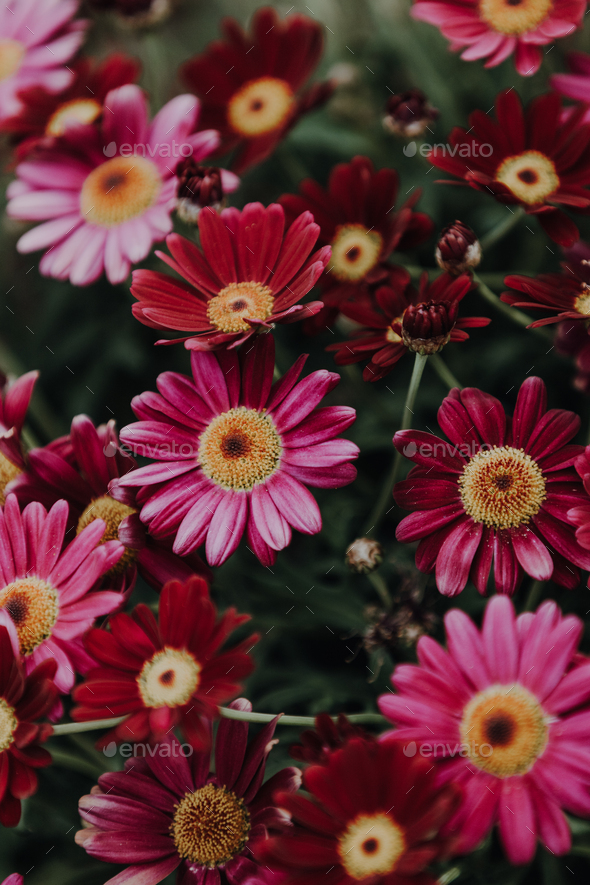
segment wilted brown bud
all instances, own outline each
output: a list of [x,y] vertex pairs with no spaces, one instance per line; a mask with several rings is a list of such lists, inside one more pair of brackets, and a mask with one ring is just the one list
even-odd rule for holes
[[171,11],[174,0],[90,0],[92,6],[99,10],[115,12],[124,24],[131,27],[147,27],[158,23],[167,18]]
[[458,311],[458,304],[454,302],[436,302],[431,301],[409,306],[404,312],[402,323],[402,336],[404,344],[412,350],[421,354],[432,354],[437,352],[449,341],[451,332],[456,322]]
[[479,264],[482,256],[481,246],[475,233],[467,225],[457,220],[442,230],[435,252],[436,261],[441,268],[454,275],[458,275]]
[[176,175],[178,180],[177,193],[177,211],[180,218],[190,224],[195,224],[202,209],[206,207],[210,207],[215,210],[221,207],[223,200],[223,189],[220,168],[200,166],[191,156],[182,160],[177,166]]
[[365,574],[373,571],[381,564],[383,556],[383,551],[381,545],[376,541],[365,537],[355,540],[346,553],[346,563],[352,570],[360,574]]
[[388,101],[386,107],[387,112],[383,120],[383,124],[386,129],[395,135],[407,138],[413,138],[420,137],[426,130],[429,124],[437,119],[440,111],[430,105],[424,93],[418,89],[412,89],[403,93],[393,95]]

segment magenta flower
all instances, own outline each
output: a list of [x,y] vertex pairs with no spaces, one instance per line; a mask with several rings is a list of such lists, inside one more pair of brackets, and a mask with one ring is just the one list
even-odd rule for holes
[[397,432],[393,440],[397,449],[416,464],[406,480],[395,485],[394,498],[401,507],[417,511],[400,522],[395,537],[404,542],[419,540],[415,563],[422,572],[435,572],[439,591],[451,597],[462,591],[470,577],[481,594],[485,594],[493,560],[496,591],[513,595],[526,573],[537,580],[551,579],[563,587],[576,587],[580,579],[578,568],[590,569],[590,554],[580,546],[567,519],[568,509],[586,501],[586,492],[572,465],[584,448],[568,444],[580,427],[580,418],[566,410],[547,410],[546,389],[542,379],[531,377],[522,384],[511,423],[497,399],[477,389],[451,390],[438,411],[439,424],[450,440],[449,444],[432,434],[410,430]]
[[[155,746],[155,752],[128,760],[125,772],[104,773],[99,779],[99,787],[80,801],[80,815],[91,826],[76,833],[76,842],[92,856],[107,862],[130,864],[125,871],[110,879],[104,885],[116,885],[123,882],[156,885],[177,869],[177,885],[220,885],[222,870],[231,885],[272,880],[265,867],[255,860],[251,850],[271,833],[276,835],[288,825],[288,815],[274,806],[273,795],[278,790],[293,792],[299,788],[301,778],[298,768],[283,768],[263,784],[266,759],[274,743],[273,738],[277,718],[265,726],[253,742],[247,744],[248,728],[246,723],[224,719],[219,725],[215,747],[215,773],[210,773],[210,752],[184,755],[186,745],[181,745],[173,735]],[[251,703],[240,698],[229,707],[251,711]]]
[[[579,101],[586,105],[590,105],[590,55],[582,52],[571,52],[566,56],[571,73],[563,73],[555,74],[550,77],[550,83],[552,88],[563,96]],[[583,123],[590,123],[590,109],[586,108],[586,112],[580,121]],[[571,113],[572,107],[566,109],[568,114]]]
[[95,663],[82,647],[82,637],[98,617],[109,613],[120,605],[121,594],[106,590],[90,592],[106,572],[116,564],[124,551],[124,546],[115,540],[100,544],[105,528],[104,520],[96,520],[88,526],[64,549],[64,541],[68,512],[67,501],[58,501],[48,513],[40,503],[31,503],[20,513],[16,497],[10,494],[0,515],[0,623],[7,627],[15,647],[24,657],[26,672],[30,673],[41,662],[51,657],[58,663],[54,682],[61,693],[69,693],[74,685],[76,671],[85,673]]
[[322,523],[318,505],[306,486],[337,488],[351,483],[357,472],[350,462],[358,456],[359,448],[348,440],[334,438],[355,421],[355,410],[345,406],[315,408],[340,380],[339,375],[320,369],[297,383],[306,358],[302,355],[282,378],[273,384],[274,342],[272,336],[263,333],[247,351],[242,349],[240,362],[235,351],[191,352],[192,379],[169,371],[158,376],[158,393],[147,392],[133,399],[132,406],[139,421],[122,429],[120,438],[136,452],[157,461],[122,478],[120,486],[141,486],[140,498],[145,502],[139,516],[155,537],[175,536],[173,552],[185,556],[205,541],[208,564],[218,566],[234,552],[246,531],[249,546],[265,566],[274,563],[276,552],[290,544],[292,527],[308,535],[320,532]]
[[23,876],[15,873],[6,878],[1,885],[23,885],[24,881]]
[[20,474],[25,466],[25,456],[22,445],[21,435],[30,401],[36,381],[38,377],[38,372],[33,371],[23,375],[11,383],[4,378],[4,383],[0,383],[0,504],[4,503],[6,486]]
[[45,222],[24,233],[16,246],[21,253],[46,250],[40,264],[41,274],[71,281],[75,285],[86,285],[97,279],[104,270],[112,284],[126,280],[131,266],[147,256],[153,243],[164,239],[173,227],[170,215],[176,204],[176,164],[190,150],[195,160],[205,159],[219,143],[218,132],[210,130],[191,135],[197,123],[199,104],[195,96],[183,95],[169,101],[149,124],[146,96],[136,85],[125,85],[107,93],[101,128],[90,125],[71,125],[56,146],[40,150],[33,159],[17,166],[17,179],[8,188],[8,214],[16,219]]
[[439,767],[439,783],[455,782],[464,788],[464,803],[448,827],[458,838],[458,851],[472,851],[497,821],[507,857],[516,865],[532,860],[538,839],[554,854],[568,853],[571,843],[570,829],[561,808],[584,817],[590,817],[590,661],[575,653],[584,627],[576,616],[563,617],[554,601],[543,602],[535,614],[528,612],[516,617],[510,600],[498,595],[487,604],[481,633],[466,614],[456,608],[445,615],[447,653],[430,637],[422,637],[418,644],[419,665],[398,665],[391,680],[396,692],[379,697],[380,710],[399,727],[383,737],[413,743]]
[[23,105],[17,96],[20,91],[34,87],[42,87],[52,93],[60,92],[70,84],[75,75],[65,65],[78,50],[84,39],[87,22],[82,20],[72,21],[79,7],[79,0],[20,0],[15,10],[12,3],[3,3],[0,9],[0,122],[18,113]]

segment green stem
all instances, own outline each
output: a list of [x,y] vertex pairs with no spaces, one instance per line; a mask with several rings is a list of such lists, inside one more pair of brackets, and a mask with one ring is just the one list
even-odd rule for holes
[[535,580],[532,584],[529,591],[523,611],[530,612],[528,611],[533,611],[537,608],[544,585],[544,581]]
[[[381,493],[369,518],[365,532],[366,536],[377,527],[384,515],[387,507],[391,500],[393,488],[396,482],[403,459],[403,455],[396,450],[389,475],[382,488]],[[411,427],[414,406],[422,375],[428,356],[416,353],[412,375],[406,397],[400,430],[405,430]]]
[[450,389],[454,388],[463,389],[463,385],[458,381],[443,360],[439,353],[431,355],[430,363],[435,370],[439,377]]
[[77,772],[95,779],[104,772],[104,768],[95,763],[76,757],[67,752],[51,747],[50,750],[52,758],[53,764],[66,769]]
[[392,603],[391,597],[389,591],[385,582],[381,575],[374,572],[367,575],[367,576],[378,594],[383,605],[387,610],[391,609]]
[[508,215],[504,220],[498,224],[482,237],[480,241],[482,249],[484,252],[510,232],[523,217],[525,213],[522,207],[518,207],[515,211],[507,207]]
[[[482,280],[477,274],[473,274],[473,278],[477,285],[480,293],[486,300],[500,312],[513,322],[523,327],[529,326],[534,320],[534,318],[520,310],[512,307],[501,300]],[[551,337],[550,333],[544,328],[536,328],[529,330],[547,340]]]

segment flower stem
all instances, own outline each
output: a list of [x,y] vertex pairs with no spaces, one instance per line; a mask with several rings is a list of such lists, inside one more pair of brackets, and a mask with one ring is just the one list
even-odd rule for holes
[[535,580],[531,586],[523,610],[526,612],[533,611],[537,608],[544,585],[544,581]]
[[383,605],[387,610],[391,609],[392,603],[391,597],[389,591],[385,582],[381,575],[374,572],[368,574],[368,578],[373,585]]
[[[513,322],[523,327],[529,326],[534,320],[534,318],[520,310],[512,307],[501,300],[483,281],[478,275],[474,273],[473,278],[478,287],[480,294],[493,306],[500,312]],[[530,331],[546,339],[551,337],[550,333],[544,328],[533,328]]]
[[523,208],[519,207],[514,211],[507,207],[508,215],[504,220],[498,224],[482,237],[480,241],[483,252],[489,248],[504,237],[512,230],[525,214]]
[[463,385],[458,381],[443,360],[439,353],[431,355],[431,364],[442,381],[446,385],[451,389],[454,388],[463,389]]
[[[389,476],[383,486],[381,493],[369,518],[365,532],[366,536],[377,527],[384,515],[387,507],[391,500],[393,488],[397,480],[403,457],[401,453],[396,450],[394,456]],[[416,353],[412,375],[408,389],[402,419],[401,430],[405,430],[411,427],[414,406],[422,375],[428,356]]]

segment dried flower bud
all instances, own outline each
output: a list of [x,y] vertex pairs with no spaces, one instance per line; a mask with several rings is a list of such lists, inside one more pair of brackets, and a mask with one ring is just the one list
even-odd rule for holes
[[208,207],[217,210],[222,207],[224,195],[220,169],[216,167],[206,167],[197,164],[191,156],[181,161],[177,166],[176,175],[178,180],[177,193],[177,211],[180,218],[190,224],[195,224],[202,209]]
[[388,100],[386,108],[387,113],[383,120],[384,127],[393,134],[401,137],[412,138],[420,137],[426,130],[429,124],[437,119],[440,111],[430,105],[424,93],[418,89],[411,89],[406,92],[394,95]]
[[448,342],[457,318],[458,310],[458,302],[436,302],[431,301],[409,306],[404,312],[402,323],[402,337],[404,344],[412,350],[421,354],[432,354],[438,352]]
[[92,7],[102,11],[113,11],[118,15],[122,24],[129,27],[147,27],[159,23],[167,18],[171,12],[174,0],[90,0]]
[[365,574],[373,571],[381,564],[383,556],[383,551],[381,546],[377,541],[365,537],[355,540],[346,553],[346,561],[348,566],[354,571],[360,574]]
[[442,230],[435,252],[436,261],[441,268],[454,275],[459,275],[471,268],[475,267],[480,263],[482,252],[480,244],[475,233],[466,225],[460,221],[456,221]]

